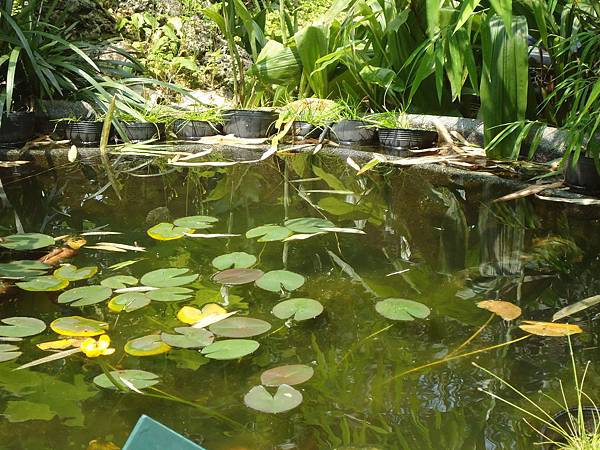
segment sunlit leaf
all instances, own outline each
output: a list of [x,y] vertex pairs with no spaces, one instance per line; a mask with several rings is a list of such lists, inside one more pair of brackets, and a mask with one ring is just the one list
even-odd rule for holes
[[204,328],[213,324],[217,323],[230,317],[238,313],[238,311],[229,312],[220,314],[217,313],[208,315],[192,325],[195,328]]
[[334,227],[336,225],[326,219],[318,218],[299,218],[295,219],[287,220],[284,224],[288,229],[296,233],[317,233],[323,230],[321,228]]
[[58,303],[69,303],[73,306],[80,307],[100,303],[109,299],[113,291],[108,287],[96,285],[90,285],[71,289],[60,294],[58,298]]
[[229,268],[240,269],[250,268],[256,263],[257,259],[254,255],[249,254],[245,252],[234,252],[219,256],[213,259],[212,262],[213,267],[221,271]]
[[20,370],[32,367],[62,359],[67,357],[81,352],[80,348],[71,349],[62,351],[54,353],[50,355],[30,362],[19,366],[16,370]]
[[241,268],[239,269],[228,269],[218,273],[213,276],[213,281],[217,283],[228,285],[240,285],[253,282],[257,280],[263,276],[264,272],[258,269]]
[[290,291],[296,290],[304,284],[305,279],[302,275],[292,272],[284,270],[276,270],[265,273],[262,277],[257,280],[255,284],[259,287],[266,290],[274,292],[279,292],[283,290]]
[[125,352],[133,356],[151,356],[165,353],[171,350],[171,346],[162,341],[160,335],[149,335],[129,340],[124,347]]
[[584,332],[578,325],[572,324],[565,324],[548,322],[524,321],[519,326],[519,328],[531,334],[542,336],[552,336],[554,337],[567,336]]
[[162,333],[161,338],[164,342],[173,347],[184,348],[201,348],[211,344],[214,340],[214,334],[207,330],[190,327],[179,327],[174,330],[179,334]]
[[303,400],[302,394],[291,386],[284,384],[278,387],[275,395],[271,395],[264,386],[254,386],[244,397],[244,403],[251,408],[262,412],[275,414],[285,412],[295,408],[301,404]]
[[303,383],[309,380],[314,374],[314,369],[309,366],[301,364],[295,365],[286,365],[269,369],[262,373],[261,378],[261,383],[266,386],[277,386],[285,384],[290,386]]
[[184,323],[189,324],[194,324],[198,322],[204,318],[211,315],[218,314],[226,314],[227,312],[224,308],[216,304],[212,303],[203,306],[201,310],[193,307],[187,306],[182,307],[179,311],[177,315],[178,320]]
[[182,301],[188,299],[192,297],[193,290],[188,288],[180,287],[167,287],[165,288],[161,288],[147,292],[145,295],[152,300],[162,302],[173,302]]
[[85,337],[101,335],[108,329],[108,323],[103,322],[78,316],[71,316],[67,317],[62,317],[55,320],[50,324],[51,329],[58,334],[62,335],[80,337]]
[[123,293],[116,296],[111,299],[108,304],[109,309],[114,312],[131,312],[144,307],[150,304],[151,300],[148,296],[143,293],[135,292],[130,292],[126,293]]
[[65,244],[70,248],[74,250],[78,250],[82,247],[86,245],[87,243],[86,239],[85,239],[81,237],[71,236],[65,240]]
[[552,320],[556,321],[579,312],[596,305],[600,302],[600,295],[594,295],[596,296],[589,297],[567,306],[563,308],[554,314]]
[[45,271],[49,269],[51,266],[35,260],[23,260],[21,261],[14,261],[0,264],[0,278],[17,279],[40,276],[44,275]]
[[375,308],[378,313],[387,318],[392,320],[411,321],[417,318],[424,318],[428,317],[430,313],[430,309],[421,303],[410,300],[398,298],[389,298],[376,303]]
[[99,267],[93,266],[78,268],[75,265],[67,264],[62,266],[54,271],[53,276],[57,278],[62,279],[69,281],[77,281],[91,278],[93,276],[97,273]]
[[0,344],[0,362],[4,362],[12,360],[17,358],[23,353],[19,351],[19,347],[9,344]]
[[16,234],[0,238],[0,246],[8,249],[20,251],[34,250],[54,245],[55,241],[53,237],[47,235],[36,233],[24,233],[20,234]]
[[171,223],[164,223],[164,222],[156,225],[147,230],[147,234],[152,238],[156,240],[165,241],[179,239],[184,237],[185,233],[193,233],[195,230],[191,228],[183,227],[178,227]]
[[319,235],[326,234],[325,230],[320,232],[316,233],[308,233],[294,234],[283,240],[283,242],[286,242],[298,240],[305,240]]
[[209,216],[200,216],[191,216],[180,218],[174,221],[173,224],[178,227],[184,228],[197,229],[204,229],[211,228],[213,223],[218,222],[217,218]]
[[519,317],[522,313],[521,308],[511,303],[506,301],[496,300],[488,300],[484,301],[477,302],[478,307],[489,311],[494,313],[499,316],[503,319],[509,321],[513,320]]
[[31,336],[41,333],[46,329],[46,324],[40,319],[28,317],[11,317],[0,320],[6,325],[0,326],[0,336],[7,337],[19,338]]
[[205,347],[200,352],[208,358],[219,360],[226,360],[237,359],[255,352],[259,348],[260,344],[254,340],[238,339],[229,339],[227,340],[217,341]]
[[165,269],[160,269],[144,274],[140,280],[143,285],[158,288],[173,287],[182,286],[193,282],[198,278],[198,274],[190,274],[186,275],[189,271],[189,269],[181,268],[169,268]]
[[26,291],[43,292],[57,291],[65,288],[69,285],[69,281],[64,279],[60,279],[50,275],[51,276],[44,276],[28,279],[27,281],[19,282],[15,283],[18,287]]
[[323,307],[321,303],[313,299],[305,298],[295,298],[280,302],[273,308],[272,312],[277,318],[285,320],[291,318],[296,321],[302,321],[314,318],[321,314],[323,311]]
[[45,351],[50,350],[62,350],[66,349],[70,347],[79,347],[84,338],[70,338],[68,339],[63,339],[45,342],[37,344],[38,348]]
[[132,286],[138,284],[138,279],[132,276],[124,275],[116,275],[105,279],[100,282],[101,285],[107,287],[114,289],[119,289],[124,288],[128,285]]
[[265,242],[280,241],[286,238],[292,234],[292,231],[286,227],[281,226],[277,225],[264,225],[252,229],[246,232],[246,238],[255,238],[259,237],[258,242]]
[[[160,382],[159,376],[153,373],[141,370],[131,370],[128,369],[124,370],[117,370],[108,372],[118,382],[123,383],[125,381],[129,382],[131,385],[138,389],[142,389],[153,386]],[[109,389],[118,389],[118,387],[113,384],[106,374],[100,374],[93,379],[93,381],[98,387]]]
[[245,317],[231,317],[214,324],[209,327],[211,332],[219,336],[233,338],[241,338],[257,336],[270,330],[272,325],[267,322],[259,319]]

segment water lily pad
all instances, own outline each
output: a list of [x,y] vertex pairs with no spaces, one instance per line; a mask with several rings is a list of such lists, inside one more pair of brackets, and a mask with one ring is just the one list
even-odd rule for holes
[[201,348],[211,344],[214,340],[214,334],[205,329],[199,329],[191,327],[179,327],[174,330],[179,334],[162,333],[161,338],[164,342],[173,347],[184,348]]
[[36,260],[22,260],[20,261],[15,261],[0,264],[0,278],[15,279],[19,279],[44,275],[45,271],[49,269],[50,266]]
[[212,278],[214,282],[227,285],[240,285],[250,283],[256,281],[264,275],[264,272],[258,269],[239,268],[241,269],[228,269],[216,274]]
[[51,329],[57,333],[57,334],[69,336],[82,337],[97,336],[105,333],[108,328],[108,323],[82,317],[78,316],[69,316],[67,317],[62,317],[55,320],[50,324]]
[[203,306],[201,310],[193,307],[187,306],[182,307],[178,312],[177,317],[181,322],[192,325],[199,322],[204,319],[210,316],[227,314],[227,310],[216,304],[212,303]]
[[264,386],[254,386],[244,397],[244,403],[251,408],[262,412],[275,414],[285,412],[295,408],[301,404],[303,400],[302,394],[291,386],[283,384],[278,387],[275,395],[271,395]]
[[218,222],[218,219],[214,217],[198,215],[199,216],[191,216],[179,218],[174,221],[174,225],[178,227],[188,228],[195,229],[204,229],[211,228],[213,223]]
[[212,325],[209,327],[210,331],[219,336],[233,338],[241,338],[257,336],[270,330],[272,325],[267,322],[259,319],[245,317],[230,317]]
[[296,290],[304,284],[305,279],[302,275],[292,272],[284,270],[275,270],[266,273],[255,282],[257,286],[263,289],[274,292],[279,292],[283,290],[290,291]]
[[287,319],[292,318],[296,321],[302,321],[314,318],[321,314],[324,308],[321,303],[313,299],[305,298],[295,298],[280,302],[273,308],[272,313],[273,314],[280,319]]
[[178,227],[171,223],[164,223],[164,222],[156,225],[147,230],[147,234],[152,238],[156,240],[163,241],[174,240],[182,238],[187,233],[193,233],[195,230],[191,228],[183,227]]
[[9,344],[0,344],[0,362],[4,362],[12,360],[18,358],[22,354],[17,346]]
[[325,219],[319,218],[299,218],[286,221],[284,224],[288,229],[296,233],[318,233],[322,231],[322,228],[328,228],[335,227],[335,224]]
[[477,303],[478,308],[486,309],[501,317],[503,319],[507,321],[511,321],[519,317],[522,313],[522,309],[518,306],[506,301],[498,300],[485,300]]
[[34,250],[54,245],[55,242],[53,237],[44,234],[34,233],[24,233],[20,234],[16,234],[0,238],[0,246],[8,249],[21,251]]
[[182,301],[188,299],[192,297],[193,290],[188,288],[180,287],[167,287],[165,288],[161,288],[147,292],[146,296],[152,300],[162,302],[171,302]]
[[[140,390],[155,385],[160,382],[159,376],[153,373],[141,370],[116,370],[109,373],[117,382],[121,382],[126,386],[129,384]],[[93,379],[93,381],[98,387],[109,389],[118,389],[105,374],[100,374]]]
[[255,352],[259,348],[260,344],[254,340],[236,339],[229,339],[227,340],[217,341],[203,348],[201,352],[204,355],[208,358],[219,360],[228,360],[237,359]]
[[213,267],[219,270],[223,270],[231,268],[238,269],[243,269],[252,267],[256,263],[257,259],[256,256],[249,254],[245,252],[234,252],[219,256],[213,259],[212,262]]
[[58,303],[69,303],[73,306],[85,306],[100,303],[109,299],[112,293],[111,289],[107,287],[96,285],[90,285],[71,289],[60,294],[58,298]]
[[133,286],[138,283],[138,279],[132,276],[124,275],[117,275],[105,279],[100,282],[101,285],[107,287],[114,289],[121,289],[126,288],[129,284],[129,286]]
[[556,323],[550,322],[528,321],[523,321],[518,327],[528,333],[535,335],[554,337],[563,337],[581,333],[584,331],[576,324]]
[[162,341],[160,335],[149,335],[130,340],[125,344],[124,348],[125,352],[133,356],[151,356],[165,353],[171,350],[171,346]]
[[54,271],[53,276],[57,278],[62,279],[69,281],[77,281],[91,278],[93,276],[97,273],[99,267],[93,266],[78,268],[75,265],[67,264]]
[[259,237],[258,242],[265,242],[280,241],[288,237],[292,234],[291,230],[285,227],[278,225],[264,225],[251,229],[246,232],[246,238],[255,238]]
[[189,271],[189,269],[183,268],[169,268],[165,269],[160,269],[149,272],[142,276],[141,283],[146,286],[160,288],[182,286],[193,282],[198,278],[198,274],[192,274],[186,275]]
[[429,308],[421,303],[410,300],[398,298],[389,298],[376,303],[375,308],[378,313],[387,318],[392,320],[411,321],[417,318],[426,318],[431,312]]
[[108,304],[108,308],[112,311],[117,312],[131,312],[144,307],[150,304],[151,300],[148,296],[143,293],[135,292],[130,292],[126,293],[120,294],[112,298]]
[[65,288],[69,285],[69,281],[64,279],[60,279],[51,275],[47,276],[42,276],[29,279],[26,281],[14,283],[21,289],[28,291],[39,292],[45,292],[56,291],[61,290]]
[[261,383],[266,386],[295,385],[303,383],[309,380],[314,374],[314,369],[309,366],[301,364],[295,365],[286,365],[269,369],[262,373],[261,378]]
[[19,338],[31,336],[41,333],[46,329],[46,324],[40,319],[28,317],[11,317],[0,320],[6,325],[0,326],[0,336],[4,337]]

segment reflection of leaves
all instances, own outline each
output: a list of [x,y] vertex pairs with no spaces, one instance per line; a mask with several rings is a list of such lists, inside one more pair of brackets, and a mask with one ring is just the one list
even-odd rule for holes
[[315,175],[322,179],[329,187],[335,190],[348,190],[346,186],[335,176],[329,173],[317,166],[313,166],[312,168]]

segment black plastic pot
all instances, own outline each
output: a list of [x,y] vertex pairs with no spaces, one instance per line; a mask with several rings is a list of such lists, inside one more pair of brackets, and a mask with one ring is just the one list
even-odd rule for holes
[[166,136],[166,129],[164,123],[140,122],[122,122],[121,124],[124,132],[129,142],[136,143],[155,139],[162,142]]
[[275,123],[278,117],[277,113],[269,111],[255,110],[229,110],[224,113],[224,134],[228,135],[231,134],[241,138],[262,138],[270,136],[276,132]]
[[3,115],[0,127],[0,147],[9,148],[15,148],[23,145],[34,137],[35,133],[35,114],[28,112],[12,112],[7,114]]
[[367,128],[370,124],[364,121],[356,120],[342,120],[331,127],[332,139],[342,145],[371,145],[375,143],[377,138],[377,130],[373,128]]
[[[582,406],[582,413],[586,432],[591,434],[597,432],[597,423],[600,427],[600,410],[597,408],[589,406]],[[577,424],[579,407],[561,411],[553,417],[554,422],[568,432],[573,429],[571,423],[572,421]],[[561,435],[547,426],[545,426],[540,430],[545,437],[543,438],[546,442],[551,441],[560,444],[566,443],[565,438]],[[542,450],[556,450],[560,447],[553,443],[548,443],[543,445]]]
[[178,139],[183,140],[197,140],[207,136],[212,136],[220,134],[223,128],[221,125],[214,125],[207,121],[191,120],[191,121],[179,119],[173,123],[173,130]]
[[288,136],[291,137],[292,141],[301,141],[309,139],[319,139],[324,132],[326,128],[320,126],[316,126],[310,123],[302,121],[294,121],[288,133]]
[[580,155],[574,168],[572,162],[572,154],[568,160],[565,169],[565,178],[566,184],[570,186],[574,190],[587,193],[600,193],[600,175],[597,170],[595,164],[594,159],[583,155]]
[[378,129],[379,141],[383,147],[398,150],[421,149],[430,148],[434,147],[438,139],[438,132],[427,130],[405,129],[399,128],[389,129]]
[[76,122],[64,123],[64,132],[65,138],[70,140],[74,145],[81,146],[94,146],[100,144],[103,126],[103,122],[93,121],[80,121]]

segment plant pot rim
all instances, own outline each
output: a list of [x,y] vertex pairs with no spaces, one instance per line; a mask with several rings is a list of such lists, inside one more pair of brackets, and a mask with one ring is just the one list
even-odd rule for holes
[[393,128],[389,127],[378,127],[376,128],[380,131],[396,131],[415,132],[436,133],[437,135],[437,131],[433,130],[414,128],[405,128],[397,127]]

